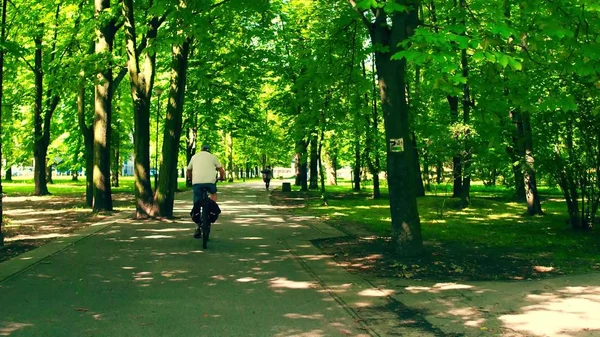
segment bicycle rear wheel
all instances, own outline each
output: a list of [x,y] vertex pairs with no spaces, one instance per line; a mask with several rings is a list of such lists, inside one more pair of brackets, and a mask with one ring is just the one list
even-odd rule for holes
[[202,223],[201,227],[202,229],[203,249],[206,249],[208,240],[209,240],[210,226],[207,207],[203,207],[202,210]]

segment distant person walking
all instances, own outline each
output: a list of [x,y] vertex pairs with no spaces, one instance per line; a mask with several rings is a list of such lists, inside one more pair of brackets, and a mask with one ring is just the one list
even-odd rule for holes
[[266,190],[269,190],[270,182],[273,176],[272,170],[270,166],[268,166],[263,170],[261,171],[263,180],[265,182]]

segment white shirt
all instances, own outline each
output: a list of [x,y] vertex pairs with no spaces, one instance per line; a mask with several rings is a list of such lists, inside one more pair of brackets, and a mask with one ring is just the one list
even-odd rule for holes
[[187,169],[192,171],[192,184],[212,183],[216,183],[216,169],[221,168],[221,164],[216,156],[206,151],[202,151],[195,154],[191,159],[188,165]]

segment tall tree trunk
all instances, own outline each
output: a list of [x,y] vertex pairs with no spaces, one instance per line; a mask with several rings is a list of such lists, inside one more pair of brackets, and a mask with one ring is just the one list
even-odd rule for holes
[[309,189],[318,189],[318,162],[319,158],[318,149],[318,136],[316,133],[311,136],[310,141],[310,180]]
[[307,178],[307,155],[308,141],[302,140],[301,142],[301,146],[300,150],[301,150],[299,158],[299,175],[301,191],[307,191],[308,189]]
[[[148,29],[139,45],[137,43],[137,37],[134,4],[133,0],[123,0],[122,3],[128,59],[127,65],[129,74],[134,114],[134,165],[136,212],[136,217],[143,218],[154,215],[155,209],[153,203],[153,192],[150,181],[150,105],[155,75],[156,50],[147,50],[146,46],[152,45],[157,36],[158,29],[163,22],[156,16],[150,18],[146,24]],[[144,54],[141,66],[140,58]]]
[[113,167],[111,177],[112,183],[112,187],[119,187],[119,183],[120,169],[121,168],[120,161],[120,135],[119,126],[115,126],[115,137],[117,140],[114,145],[112,150],[113,152],[113,157],[112,161]]
[[[467,134],[465,138],[465,154],[463,158],[463,163],[462,167],[463,171],[463,177],[461,195],[461,200],[460,204],[461,208],[467,207],[471,204],[470,197],[470,187],[471,181],[470,168],[471,164],[473,147],[470,138],[470,134]],[[463,120],[465,125],[469,125],[470,121],[470,110],[471,106],[470,89],[468,82],[469,71],[467,53],[466,49],[461,49],[461,59],[462,75],[465,81],[463,88],[463,97],[462,101],[463,111]],[[460,3],[463,14],[463,25],[465,24],[464,17],[466,17],[466,4],[465,0],[460,0]]]
[[361,163],[360,144],[359,137],[356,137],[354,144],[355,156],[354,156],[353,179],[354,183],[353,186],[353,190],[356,191],[360,191],[361,189]]
[[232,133],[228,133],[227,135],[226,133],[228,159],[227,168],[228,181],[231,182],[235,181],[234,180],[233,171],[234,164],[233,166],[233,158],[234,142]]
[[173,217],[174,198],[177,187],[177,166],[182,124],[182,119],[185,94],[185,88],[187,79],[188,59],[190,48],[190,40],[186,39],[182,45],[173,44],[173,56],[171,74],[171,90],[169,94],[169,99],[164,126],[163,146],[162,148],[163,160],[160,168],[159,187],[155,198],[158,205],[158,212],[162,217]]
[[85,115],[86,98],[85,91],[85,79],[83,71],[80,74],[78,89],[77,102],[78,122],[80,131],[83,135],[84,143],[85,170],[86,180],[86,207],[93,207],[93,164],[94,152],[93,146],[94,142],[93,135],[93,130],[91,126],[87,126]]
[[[373,182],[373,190],[372,195],[373,199],[379,199],[381,195],[379,177],[380,168],[379,145],[378,114],[376,92],[377,85],[375,75],[375,65],[373,62],[372,67],[372,75],[371,79],[373,86],[372,99],[369,98],[369,94],[365,92],[365,97],[366,105],[372,104],[372,113],[370,118],[367,114],[366,117],[367,124],[366,137],[366,144],[365,149],[367,153],[366,157],[370,173],[371,173]],[[364,61],[363,62],[363,75],[367,80],[366,67]]]
[[[100,69],[95,87],[95,110],[93,126],[93,137],[94,141],[93,148],[93,211],[112,211],[112,199],[110,181],[110,152],[113,82],[112,66],[109,62],[104,69]],[[116,29],[114,19],[108,20],[104,17],[110,10],[110,0],[95,0],[95,16],[98,21],[96,34],[97,38],[95,46],[95,53],[101,57],[112,54],[113,45]]]
[[[455,154],[453,157],[453,197],[461,197],[462,193],[462,159],[460,154]],[[454,123],[458,122],[458,105],[459,101],[457,96],[446,96],[449,103],[452,121]]]
[[439,159],[436,165],[436,182],[439,186],[443,181],[443,173],[444,171],[443,162],[440,160]]
[[[366,17],[362,16],[363,21],[369,29],[373,45],[388,47],[387,51],[379,50],[376,54],[376,64],[386,132],[388,181],[390,198],[390,207],[392,223],[392,241],[395,246],[396,253],[401,256],[419,255],[422,251],[422,237],[413,179],[414,175],[413,163],[414,157],[413,146],[410,140],[409,107],[407,103],[405,90],[406,68],[406,59],[391,60],[391,56],[402,50],[401,42],[405,41],[413,33],[418,23],[417,8],[407,1],[396,0],[397,4],[406,6],[407,11],[396,11],[388,17],[383,8],[374,9],[376,15],[375,22],[371,23]],[[387,20],[391,18],[392,26],[387,25]]]
[[543,214],[539,194],[537,188],[536,176],[534,163],[533,146],[531,123],[529,112],[522,112],[524,144],[524,184],[526,193],[527,209],[527,213],[530,215],[539,215]]
[[[196,153],[197,147],[197,137],[198,133],[197,124],[197,119],[193,113],[189,120],[190,126],[188,129],[186,137],[186,163],[189,163],[192,157]],[[192,182],[186,180],[186,187],[192,187]]]
[[328,164],[326,169],[327,171],[327,181],[329,185],[337,185],[337,156],[335,153],[327,152],[326,155]]
[[43,76],[44,74],[42,66],[42,37],[40,36],[35,38],[35,57],[34,61],[35,73],[35,95],[34,118],[34,174],[35,190],[34,195],[41,196],[49,194],[46,178],[46,157],[48,145],[44,142],[45,138],[44,135],[43,124],[44,116],[43,112],[44,108],[43,103]]
[[[522,133],[522,122],[520,112],[510,109],[509,116],[513,123],[514,127],[511,132],[512,136],[511,138],[512,144],[507,150],[512,163],[511,166],[513,172],[515,184],[516,198],[519,201],[526,200],[526,195],[524,177],[521,165],[521,162],[524,156],[524,143]],[[505,22],[508,27],[512,26],[511,21],[511,0],[504,0],[503,6],[504,10]],[[511,36],[507,44],[507,48],[509,52],[514,52],[514,36]],[[507,99],[509,104],[511,105],[510,90],[507,84],[504,88],[504,94]],[[505,71],[504,81],[508,82],[509,77],[507,76],[508,68]]]

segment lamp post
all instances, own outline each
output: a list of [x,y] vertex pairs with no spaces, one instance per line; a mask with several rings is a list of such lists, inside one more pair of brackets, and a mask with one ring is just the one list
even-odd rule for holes
[[158,156],[159,152],[158,152],[159,130],[159,126],[160,104],[160,98],[163,91],[162,89],[156,89],[155,91],[157,94],[158,101],[157,105],[156,122],[156,134],[155,155],[155,165],[154,180],[154,184],[155,192],[158,188]]

